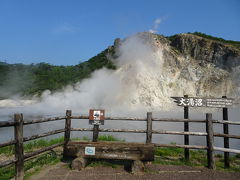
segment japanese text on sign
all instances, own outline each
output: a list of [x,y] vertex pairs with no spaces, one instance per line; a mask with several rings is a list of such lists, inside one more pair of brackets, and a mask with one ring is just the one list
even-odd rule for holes
[[207,98],[189,97],[171,97],[176,100],[173,102],[176,102],[178,106],[182,106],[197,107],[206,107],[219,108],[223,108],[234,105],[233,104],[233,99],[229,98]]

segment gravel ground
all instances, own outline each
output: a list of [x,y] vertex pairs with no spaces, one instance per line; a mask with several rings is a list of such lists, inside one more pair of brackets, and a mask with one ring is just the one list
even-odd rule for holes
[[115,168],[105,166],[87,167],[81,171],[71,170],[67,163],[63,163],[61,162],[54,166],[46,167],[39,173],[30,177],[30,180],[80,180],[78,179],[85,180],[176,180],[224,180],[240,180],[240,172],[234,172],[216,171],[201,167],[178,166],[172,165],[164,165],[148,164],[145,168],[146,172],[138,174],[133,174],[128,172],[124,170],[124,166],[119,166]]

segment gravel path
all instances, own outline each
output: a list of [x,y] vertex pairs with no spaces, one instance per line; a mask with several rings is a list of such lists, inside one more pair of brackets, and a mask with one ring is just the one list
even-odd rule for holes
[[54,166],[47,167],[38,174],[34,175],[29,179],[34,180],[80,180],[78,179],[85,180],[176,180],[224,180],[228,180],[226,179],[233,180],[240,180],[240,172],[234,172],[216,171],[210,170],[206,168],[200,167],[202,168],[185,166],[165,165],[155,165],[157,164],[146,165],[146,172],[141,174],[132,174],[124,170],[124,166],[119,166],[116,168],[108,167],[104,166],[88,167],[80,171],[72,170],[69,168],[67,163],[63,163],[61,162]]

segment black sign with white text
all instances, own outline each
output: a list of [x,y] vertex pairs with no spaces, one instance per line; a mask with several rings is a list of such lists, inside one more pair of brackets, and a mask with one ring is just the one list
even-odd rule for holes
[[176,102],[178,106],[198,107],[202,107],[219,108],[225,108],[233,105],[233,99],[231,98],[208,98],[190,97],[170,97],[176,100],[173,102]]

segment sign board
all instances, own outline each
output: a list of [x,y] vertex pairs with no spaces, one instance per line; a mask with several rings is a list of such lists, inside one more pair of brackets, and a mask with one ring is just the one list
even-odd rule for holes
[[104,125],[105,114],[105,110],[95,109],[90,109],[89,112],[89,124],[94,125]]
[[202,107],[219,108],[225,108],[233,105],[233,99],[231,98],[208,98],[190,97],[170,97],[176,100],[173,102],[176,102],[178,106],[198,107]]
[[85,155],[95,155],[95,147],[85,147]]

